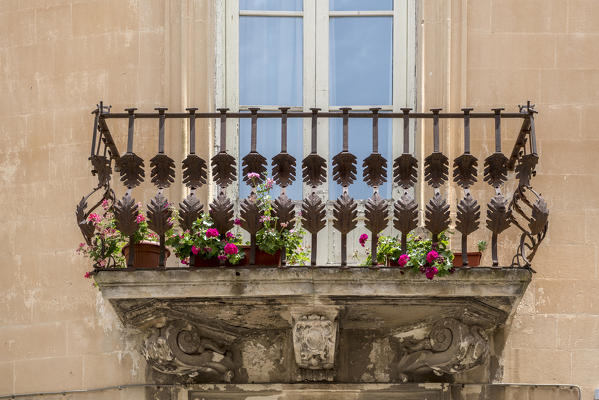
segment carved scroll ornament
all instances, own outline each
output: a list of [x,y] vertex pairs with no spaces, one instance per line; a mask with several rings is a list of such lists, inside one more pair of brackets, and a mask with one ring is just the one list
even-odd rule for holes
[[471,326],[452,318],[444,318],[433,325],[428,336],[418,342],[403,346],[404,353],[398,364],[399,377],[403,382],[407,382],[410,376],[415,373],[431,371],[437,375],[448,374],[454,374],[471,369],[483,363],[489,354],[489,346],[488,339],[483,329],[475,324]]
[[141,352],[153,369],[165,374],[171,374],[183,376],[208,378],[224,382],[230,382],[234,375],[234,365],[229,352],[214,340],[201,336],[199,329],[189,322],[177,320],[169,323],[164,327],[155,329],[143,340]]

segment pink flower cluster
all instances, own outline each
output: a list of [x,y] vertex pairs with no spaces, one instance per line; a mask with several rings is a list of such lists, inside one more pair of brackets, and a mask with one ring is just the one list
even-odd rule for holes
[[401,267],[404,267],[410,259],[410,258],[407,254],[403,254],[399,257],[398,261],[398,265]]
[[98,223],[101,221],[102,217],[98,214],[94,213],[90,213],[88,217],[88,221],[95,222],[93,223]]
[[230,255],[237,254],[239,251],[236,245],[232,243],[227,243],[224,248],[224,250],[225,254]]
[[427,277],[431,281],[438,272],[438,270],[437,268],[433,266],[434,267],[427,267],[425,271],[426,278]]
[[260,178],[260,174],[253,172],[251,172],[247,174],[247,178],[250,179],[256,179]]
[[364,246],[365,248],[365,244],[368,239],[368,235],[366,234],[361,234],[359,238],[359,242],[363,248]]
[[432,250],[427,254],[426,259],[429,264],[433,263],[439,256],[439,255],[436,250]]
[[146,219],[144,215],[142,214],[138,214],[136,217],[136,221],[138,224],[144,222],[145,222]]
[[207,229],[206,233],[206,237],[209,238],[214,237],[218,237],[219,235],[219,234],[218,230],[214,228],[209,228],[211,229]]

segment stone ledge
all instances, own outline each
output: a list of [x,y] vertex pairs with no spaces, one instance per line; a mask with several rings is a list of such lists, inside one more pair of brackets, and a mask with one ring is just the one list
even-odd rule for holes
[[281,296],[359,296],[380,297],[395,296],[399,297],[430,296],[456,297],[469,296],[501,296],[516,297],[521,295],[533,276],[528,269],[480,267],[457,269],[453,275],[435,279],[431,281],[422,275],[417,275],[410,272],[402,274],[398,268],[385,268],[375,269],[364,267],[356,267],[345,269],[338,267],[323,267],[257,268],[206,268],[194,270],[182,269],[123,271],[100,271],[95,278],[106,299],[145,298],[187,298],[192,297],[213,298],[247,298]]

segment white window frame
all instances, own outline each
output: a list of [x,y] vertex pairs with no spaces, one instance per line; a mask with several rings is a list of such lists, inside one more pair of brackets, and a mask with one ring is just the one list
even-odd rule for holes
[[[416,0],[393,0],[393,11],[329,11],[329,0],[303,0],[303,11],[243,11],[240,15],[263,16],[303,17],[303,105],[291,109],[307,111],[314,106],[326,111],[338,110],[341,106],[329,106],[329,17],[372,16],[393,16],[393,28],[392,105],[369,105],[351,106],[353,110],[367,110],[372,107],[380,107],[386,111],[400,112],[402,107],[416,108]],[[277,110],[278,105],[239,105],[239,0],[216,0],[215,103],[217,107],[228,107],[232,113],[243,110],[250,106],[256,106],[264,110]],[[328,254],[321,251],[318,255],[318,264],[335,263],[339,252],[335,245],[338,234],[328,223],[326,235],[320,231],[318,249],[330,248]],[[329,120],[324,118],[318,120],[318,153],[330,163],[329,144]],[[227,151],[233,155],[239,155],[239,121],[232,119],[227,121]],[[393,121],[393,143],[392,156],[394,160],[403,150],[403,142],[401,134],[401,121],[397,119]],[[311,121],[306,117],[303,127],[303,153],[305,157],[310,151],[310,137]],[[357,236],[363,231],[358,228],[348,236],[348,255],[353,252],[349,244],[357,241]],[[317,192],[323,199],[328,199],[329,186],[328,182],[318,187]],[[228,195],[237,200],[239,192],[238,185],[229,185]],[[415,123],[412,123],[410,146],[410,152],[414,153],[415,148],[414,131]],[[400,189],[393,184],[391,197],[398,198]],[[304,185],[302,191],[304,197],[311,193],[312,188]],[[219,151],[219,141],[215,140],[215,152]],[[219,134],[219,124],[215,124],[216,128],[215,139]],[[390,226],[388,234],[394,229]],[[301,167],[297,170],[301,176]],[[332,202],[328,201],[330,207]]]

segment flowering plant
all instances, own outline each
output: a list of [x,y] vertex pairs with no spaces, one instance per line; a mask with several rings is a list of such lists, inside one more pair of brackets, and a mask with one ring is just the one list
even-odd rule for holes
[[260,183],[258,182],[260,175],[256,173],[249,173],[248,177],[251,181],[257,196],[258,207],[261,214],[260,219],[261,227],[256,234],[256,242],[259,249],[271,255],[280,250],[285,249],[286,260],[287,264],[304,265],[309,261],[309,252],[303,245],[303,237],[306,232],[300,227],[300,221],[301,213],[297,213],[294,223],[294,228],[289,229],[289,223],[278,223],[278,219],[274,213],[272,198],[270,192],[274,183],[273,179],[269,178]]
[[[424,239],[413,234],[408,234],[407,241],[407,250],[406,254],[402,254],[400,240],[396,237],[383,236],[379,238],[377,249],[377,263],[383,263],[387,260],[395,262],[402,268],[411,268],[413,271],[425,274],[427,278],[432,280],[436,276],[444,276],[454,272],[453,260],[454,256],[449,247],[449,239],[444,232],[439,234],[437,243],[433,244],[432,239]],[[372,265],[371,255],[369,254],[364,265]],[[362,239],[363,234],[360,238],[360,242],[364,247],[367,237]]]
[[241,235],[230,232],[222,233],[215,228],[212,220],[209,215],[202,213],[201,217],[193,222],[191,230],[186,230],[180,233],[172,233],[167,237],[166,244],[172,247],[175,254],[183,264],[189,264],[191,254],[202,259],[208,259],[217,258],[221,261],[227,261],[232,264],[238,264],[244,256],[243,252],[238,251],[241,244]]
[[[123,235],[116,227],[116,222],[113,211],[106,199],[101,203],[102,210],[102,214],[96,213],[90,213],[87,220],[93,223],[94,233],[89,244],[85,243],[80,243],[76,252],[92,260],[94,268],[104,268],[109,267],[124,268],[126,265],[125,259],[122,254],[122,250],[129,242],[129,237]],[[133,236],[133,242],[138,243],[144,240],[156,241],[159,237],[149,230],[145,216],[141,213],[137,215],[136,221],[139,226]],[[91,273],[87,273],[85,277],[91,277]]]

